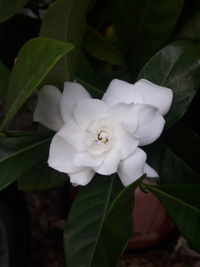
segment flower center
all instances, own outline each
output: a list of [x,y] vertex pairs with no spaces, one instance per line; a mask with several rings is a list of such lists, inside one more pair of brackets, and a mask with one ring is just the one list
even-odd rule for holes
[[100,155],[110,150],[113,144],[113,137],[115,130],[115,122],[112,120],[108,118],[102,118],[104,119],[96,120],[92,121],[86,131],[86,145],[89,153],[93,154],[94,155]]
[[97,134],[97,140],[96,138],[95,142],[99,142],[100,141],[104,144],[105,144],[109,141],[108,134],[105,130],[100,130]]

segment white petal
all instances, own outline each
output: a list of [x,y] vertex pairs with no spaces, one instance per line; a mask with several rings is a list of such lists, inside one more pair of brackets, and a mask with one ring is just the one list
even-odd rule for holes
[[160,113],[163,115],[164,115],[168,112],[171,105],[173,96],[172,91],[171,89],[165,87],[159,86],[147,80],[143,79],[142,79],[135,83],[134,86],[139,93],[141,94],[144,101],[144,104],[149,104],[154,106],[158,108]]
[[136,148],[139,144],[139,139],[129,133],[123,126],[124,125],[118,125],[118,127],[116,130],[115,140],[113,142],[113,147],[114,145],[119,152],[120,153],[121,159],[124,159],[130,155]]
[[155,141],[160,136],[162,132],[164,127],[165,121],[163,117],[159,112],[158,109],[152,106],[148,105],[144,105],[136,104],[135,107],[135,111],[138,117],[138,127],[135,133],[135,134],[140,140],[140,146],[147,145]]
[[140,94],[141,93],[138,93],[134,86],[134,85],[124,81],[116,79],[115,79],[110,82],[110,83],[107,90],[104,95],[102,99],[103,100],[110,105],[114,105],[118,103],[143,103],[143,100]]
[[70,119],[61,129],[57,134],[59,136],[63,137],[67,142],[71,144],[76,151],[84,151],[86,150],[85,137],[85,133],[76,123],[73,119]]
[[90,168],[98,167],[102,164],[104,157],[103,159],[103,155],[95,155],[91,154],[86,151],[87,152],[83,152],[75,153],[73,159],[73,164],[78,167],[84,166],[85,167],[92,167]]
[[135,152],[130,156],[126,159],[120,162],[119,167],[118,174],[120,178],[123,185],[126,186],[127,186],[139,178],[144,174],[144,166],[146,159],[146,155],[144,151],[138,148],[137,148]]
[[145,162],[144,169],[144,173],[146,174],[148,178],[152,178],[159,177],[158,173],[151,167],[146,163]]
[[70,181],[74,186],[77,185],[85,186],[86,185],[91,181],[95,173],[91,168],[85,168],[85,170],[82,170],[84,171],[69,174],[70,180]]
[[35,121],[39,122],[48,128],[57,131],[62,127],[64,123],[61,116],[59,106],[60,101],[61,97],[61,93],[56,87],[49,85],[45,85],[40,91],[38,95],[38,99],[36,107],[34,112],[33,119]]
[[130,133],[134,133],[137,127],[137,117],[135,114],[134,104],[133,104],[120,103],[116,104],[109,109],[108,114],[111,114],[112,118],[121,123],[127,128]]
[[74,82],[65,82],[64,85],[64,90],[62,96],[62,98],[60,104],[60,108],[63,119],[66,123],[73,115],[73,110],[76,103],[82,99],[89,99],[91,98],[90,94],[86,91],[84,87],[78,83]]
[[110,175],[117,172],[119,164],[121,157],[120,158],[120,153],[114,149],[110,151],[111,152],[106,154],[103,162],[101,166],[97,168],[94,168],[97,173],[104,175]]
[[77,122],[81,128],[82,127],[83,129],[87,128],[91,121],[96,120],[105,116],[105,113],[108,109],[108,105],[103,101],[96,99],[85,99],[87,100],[82,100],[78,102],[75,108],[74,113],[74,117]]
[[84,170],[84,168],[77,167],[73,165],[72,159],[74,152],[74,151],[71,145],[67,143],[64,139],[56,134],[53,138],[50,147],[49,157],[48,162],[49,166],[61,172],[68,173],[74,172],[78,172]]

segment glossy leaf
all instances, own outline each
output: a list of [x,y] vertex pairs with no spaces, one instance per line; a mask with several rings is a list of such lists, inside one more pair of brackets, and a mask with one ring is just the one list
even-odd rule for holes
[[148,155],[147,160],[150,165],[151,166],[157,171],[160,177],[159,182],[161,184],[187,183],[199,183],[200,181],[200,175],[188,165],[187,164],[184,160],[179,157],[163,143],[159,141],[155,142],[157,143],[152,144],[147,148],[145,149]]
[[2,129],[8,122],[15,114],[37,87],[41,82],[49,71],[62,56],[74,47],[70,44],[66,44],[66,43],[51,39],[42,37],[38,37],[29,41],[23,46],[18,55],[16,64],[11,75],[8,93],[7,98],[7,112],[6,117],[3,123]]
[[170,127],[176,123],[185,113],[189,107],[190,104],[199,87],[200,83],[200,58],[198,46],[189,41],[177,41],[172,43],[165,47],[149,60],[140,73],[138,79],[143,78],[147,79],[159,85],[168,87],[173,90],[173,102],[169,112],[166,116],[166,127]]
[[199,223],[200,219],[200,199],[199,195],[200,189],[200,184],[189,185],[191,184],[181,184],[179,185],[157,186],[151,186],[145,185],[145,187],[149,189],[162,203],[182,234],[184,235],[190,246],[200,252],[200,227]]
[[90,93],[94,98],[100,98],[103,96],[104,92],[105,89],[104,89],[101,81],[91,65],[84,54],[81,53],[79,57],[79,59],[77,69],[76,80],[84,86]]
[[45,157],[42,161],[35,166],[17,180],[18,188],[21,190],[25,191],[29,191],[44,190],[56,187],[61,185],[68,179],[66,174],[63,174],[51,168],[47,165],[47,157]]
[[40,35],[52,38],[66,42],[70,42],[74,44],[75,48],[70,54],[66,56],[60,61],[58,63],[48,75],[46,81],[51,84],[57,84],[63,86],[63,82],[69,80],[74,80],[74,78],[79,51],[81,45],[82,39],[86,26],[85,16],[87,11],[88,3],[89,5],[90,0],[81,0],[83,1],[75,0],[56,0],[48,9],[43,19],[41,27]]
[[5,21],[11,17],[21,8],[26,4],[27,0],[0,0],[0,23],[4,21]]
[[69,267],[75,267],[86,266],[88,267],[115,266],[117,259],[121,254],[132,232],[132,211],[134,203],[134,188],[142,181],[138,181],[123,189],[122,185],[120,185],[119,178],[114,176],[110,177],[100,176],[96,176],[92,182],[80,191],[72,206],[69,216],[68,224],[65,229],[64,240],[67,263]]
[[97,88],[91,84],[87,82],[86,82],[80,78],[75,79],[77,80],[77,82],[81,84],[91,95],[93,97],[98,99],[102,97],[104,92]]
[[[133,217],[134,197],[134,193],[135,189],[139,186],[143,179],[143,177],[122,190],[116,197],[113,201],[106,215],[103,225],[102,229],[101,238],[98,243],[96,248],[96,252],[92,261],[91,266],[95,267],[108,266],[116,266],[117,261],[120,256],[123,252],[132,234],[133,228]],[[104,256],[102,259],[102,254]]]
[[83,46],[87,52],[93,56],[94,57],[98,59],[114,65],[118,65],[121,66],[125,65],[124,59],[118,50],[104,37],[97,31],[94,29],[90,27],[88,27],[83,40]]
[[49,143],[50,139],[42,137],[35,136],[30,137],[6,138],[0,138],[0,189],[2,189],[18,178],[25,173],[30,169],[38,162],[42,159],[47,152],[49,147]]
[[89,13],[87,17],[88,24],[95,28],[96,29],[101,29],[105,30],[105,24],[107,27],[107,25],[110,20],[113,8],[113,5],[115,1],[111,0],[106,0],[108,1],[92,1],[90,2],[90,6],[88,12]]
[[1,99],[5,99],[5,97],[7,93],[8,88],[9,78],[10,73],[6,66],[0,61],[0,78],[1,76],[0,85],[0,97]]
[[174,34],[173,38],[181,40],[185,40],[185,39],[189,40],[193,40],[198,41],[200,40],[200,11],[199,13],[200,7],[200,2],[197,0],[193,0],[195,1],[186,1],[186,3],[175,30],[175,34]]
[[96,175],[91,183],[81,189],[72,206],[69,216],[64,235],[64,239],[65,253],[67,262],[67,266],[72,267],[88,266],[92,266],[92,262],[94,258],[96,247],[101,237],[101,232],[103,225],[104,220],[107,211],[112,201],[115,197],[123,188],[118,178],[114,176],[109,177]]
[[176,126],[178,127],[173,127],[173,129],[164,136],[163,140],[166,145],[175,153],[176,153],[178,157],[182,159],[185,163],[193,169],[200,174],[200,157],[199,159],[200,151],[200,136],[198,135],[194,132],[185,128],[180,125]]
[[128,70],[115,70],[113,71],[112,71],[99,75],[102,81],[106,86],[107,87],[112,80],[115,79],[123,80],[128,82],[132,83],[132,78],[131,74],[126,71]]
[[148,60],[151,57],[160,49],[165,45],[171,34],[178,19],[184,3],[184,0],[164,0],[160,1],[140,0],[141,1],[133,0],[124,1],[122,0],[117,0],[116,5],[114,9],[114,23],[120,44],[128,63],[134,70],[137,74],[141,68]]

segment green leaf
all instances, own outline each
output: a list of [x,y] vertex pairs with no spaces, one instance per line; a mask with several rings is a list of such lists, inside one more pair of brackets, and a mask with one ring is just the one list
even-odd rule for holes
[[94,98],[100,98],[102,97],[104,93],[104,89],[102,84],[101,81],[91,65],[85,56],[81,53],[79,57],[76,80],[84,86],[90,93]]
[[38,37],[30,40],[23,46],[18,55],[16,64],[11,75],[8,93],[7,98],[7,112],[6,117],[3,123],[2,128],[7,124],[10,119],[12,119],[15,114],[24,103],[31,95],[44,78],[49,71],[62,56],[74,47],[70,44],[66,44],[66,43],[51,39],[42,37]]
[[125,2],[122,0],[117,0],[116,5],[114,9],[114,23],[120,44],[128,63],[133,68],[135,73],[139,72],[141,68],[148,60],[151,57],[160,49],[165,45],[171,34],[173,30],[181,12],[185,0],[164,0],[160,1],[158,0],[154,1],[148,0],[129,0]]
[[89,267],[114,266],[118,258],[122,252],[132,232],[132,210],[134,203],[134,190],[141,181],[137,181],[128,187],[123,189],[118,177],[114,176],[109,177],[101,176],[96,176],[91,183],[81,190],[74,202],[69,215],[68,225],[66,227],[64,237],[65,251],[68,267],[75,267],[85,266]]
[[[160,184],[164,184],[185,183],[199,183],[200,181],[200,175],[196,172],[185,162],[179,157],[163,143],[159,141],[155,143],[150,145],[149,147],[145,148],[146,151],[148,156],[147,159],[148,163],[158,172],[160,178],[159,181]],[[182,144],[183,146],[186,144]]]
[[50,138],[47,138],[35,136],[29,137],[7,138],[0,138],[0,189],[2,189],[21,176],[34,166],[38,162],[42,159],[47,152],[48,151]]
[[0,23],[7,20],[11,17],[21,8],[26,4],[27,0],[0,0]]
[[180,158],[188,165],[193,169],[200,174],[200,162],[199,158],[200,152],[200,136],[196,134],[196,133],[185,128],[180,125],[176,126],[178,127],[173,127],[173,129],[167,133],[166,134],[163,139],[164,143]]
[[88,14],[87,18],[88,24],[95,28],[96,29],[101,29],[102,31],[105,30],[105,26],[107,26],[110,21],[111,15],[112,15],[113,5],[115,1],[111,0],[106,0],[108,1],[92,1],[90,2],[90,6],[88,10]]
[[101,232],[105,216],[108,209],[112,201],[115,197],[123,188],[118,178],[115,176],[108,177],[104,176],[96,175],[92,181],[85,187],[81,189],[72,206],[70,211],[67,225],[64,234],[64,240],[65,252],[67,263],[69,267],[91,266],[95,253],[96,247],[98,243],[101,236]]
[[[113,201],[107,213],[103,224],[101,236],[96,248],[96,252],[94,256],[94,260],[91,262],[91,266],[95,267],[108,266],[116,266],[117,261],[120,256],[123,252],[133,232],[133,218],[134,196],[134,192],[136,188],[140,185],[144,177],[143,177],[138,180],[122,190],[116,197]],[[104,256],[102,259],[102,254]]]
[[0,85],[0,98],[4,99],[4,101],[7,93],[9,80],[10,73],[6,66],[0,61],[0,78],[1,76]]
[[46,79],[48,83],[53,84],[63,85],[63,82],[70,80],[74,80],[75,71],[79,52],[86,25],[85,17],[90,0],[81,0],[83,1],[75,0],[56,0],[48,9],[43,19],[41,27],[40,35],[52,38],[66,42],[70,42],[74,44],[75,48],[71,53],[63,58],[53,69],[49,74]]
[[68,179],[67,176],[49,167],[46,162],[47,162],[47,157],[45,157],[42,162],[39,163],[22,176],[17,180],[18,187],[20,190],[27,191],[33,191],[50,189],[61,185]]
[[175,30],[175,34],[174,34],[173,38],[181,40],[187,39],[188,40],[192,40],[199,41],[200,39],[200,11],[199,13],[200,7],[200,3],[198,0],[196,1],[186,1],[186,4],[181,15],[178,23]]
[[200,199],[199,195],[200,189],[200,185],[198,184],[192,185],[188,184],[184,185],[183,183],[178,185],[158,186],[153,186],[145,185],[145,187],[151,191],[162,203],[182,234],[184,235],[188,242],[190,246],[200,252],[200,223],[199,225],[200,217]]
[[112,71],[104,73],[99,75],[101,79],[106,86],[107,87],[110,82],[114,79],[118,79],[126,81],[132,83],[132,78],[131,74],[126,71],[128,70],[116,70],[118,71],[114,70],[116,71]]
[[170,110],[166,116],[166,127],[170,127],[176,123],[185,113],[189,107],[190,104],[199,87],[200,83],[200,59],[199,50],[198,46],[189,41],[177,41],[170,44],[165,47],[149,60],[140,73],[138,79],[144,78],[153,82],[159,85],[168,87],[173,90],[173,102]]
[[79,78],[76,79],[78,83],[82,84],[84,88],[88,89],[87,90],[91,95],[93,97],[97,99],[102,98],[102,97],[104,93],[104,92],[94,86],[87,82],[86,82],[83,80]]
[[122,56],[118,50],[104,37],[97,31],[94,29],[90,27],[88,27],[83,40],[83,46],[86,51],[94,57],[98,59],[114,65],[124,66],[125,64],[124,60]]

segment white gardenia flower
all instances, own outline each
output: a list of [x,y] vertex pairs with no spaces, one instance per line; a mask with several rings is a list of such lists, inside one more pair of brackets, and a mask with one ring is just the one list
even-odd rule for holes
[[127,186],[145,173],[149,177],[157,177],[158,175],[146,162],[146,154],[139,146],[147,145],[155,141],[161,135],[165,122],[163,116],[167,113],[171,105],[172,99],[172,92],[170,89],[156,85],[144,79],[140,80],[134,84],[130,84],[124,81],[114,79],[110,84],[102,99],[103,100],[92,99],[89,93],[79,84],[75,82],[65,82],[63,94],[56,87],[49,85],[44,86],[39,93],[38,100],[34,114],[34,120],[53,130],[57,131],[51,142],[48,162],[49,166],[59,171],[69,175],[71,183],[77,185],[85,185],[89,183],[96,172],[103,175],[109,175],[117,172],[124,186]]

